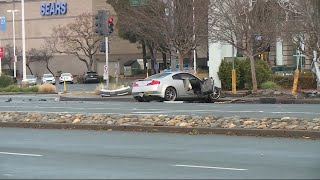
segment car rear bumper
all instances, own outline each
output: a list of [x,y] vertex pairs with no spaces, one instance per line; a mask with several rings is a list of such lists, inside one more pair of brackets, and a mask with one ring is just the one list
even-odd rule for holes
[[158,91],[147,91],[143,92],[132,92],[133,97],[155,97],[164,98],[164,94],[162,92]]

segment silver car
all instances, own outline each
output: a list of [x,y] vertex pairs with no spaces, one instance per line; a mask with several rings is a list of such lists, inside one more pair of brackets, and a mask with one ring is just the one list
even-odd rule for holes
[[163,72],[165,73],[156,74],[147,78],[143,80],[139,80],[133,83],[132,94],[135,99],[140,102],[146,102],[154,100],[167,101],[173,101],[177,100],[188,99],[205,100],[209,102],[213,102],[217,100],[220,96],[221,89],[214,86],[214,82],[212,78],[209,78],[201,80],[197,77],[192,74],[185,72]]
[[26,75],[26,79],[21,81],[24,83],[28,83],[30,85],[37,85],[37,78],[33,75]]

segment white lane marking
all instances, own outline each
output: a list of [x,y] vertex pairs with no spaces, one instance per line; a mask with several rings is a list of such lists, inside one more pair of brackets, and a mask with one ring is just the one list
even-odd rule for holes
[[14,175],[10,174],[3,174],[3,176],[12,177]]
[[230,168],[220,167],[204,166],[188,165],[181,165],[178,164],[174,165],[171,166],[180,167],[197,168],[208,169],[213,169],[226,170],[241,171],[247,171],[248,169]]
[[9,155],[25,156],[40,157],[44,156],[43,155],[35,154],[30,154],[18,153],[4,152],[0,152],[0,154]]

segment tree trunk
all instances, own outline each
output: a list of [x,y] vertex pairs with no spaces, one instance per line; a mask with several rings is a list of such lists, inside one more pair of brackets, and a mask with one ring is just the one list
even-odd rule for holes
[[55,74],[50,70],[49,65],[49,63],[47,61],[46,66],[47,70],[53,75]]
[[147,57],[146,46],[145,41],[142,41],[142,51],[143,61],[144,69],[144,73],[147,73],[147,65],[146,67],[147,63]]
[[151,63],[151,68],[150,66],[151,71],[151,75],[155,74],[155,58],[154,47],[152,45],[148,45],[150,53]]
[[163,69],[166,69],[167,67],[167,60],[166,53],[162,53],[163,65]]
[[256,72],[255,65],[254,56],[251,55],[249,56],[250,60],[251,73],[252,79],[252,92],[253,94],[257,93],[257,85]]
[[29,65],[26,65],[26,66],[29,70],[31,74],[32,76],[33,74],[33,73]]
[[179,71],[183,71],[183,64],[184,58],[184,54],[179,51],[178,52],[178,57],[179,63],[178,61],[179,65]]

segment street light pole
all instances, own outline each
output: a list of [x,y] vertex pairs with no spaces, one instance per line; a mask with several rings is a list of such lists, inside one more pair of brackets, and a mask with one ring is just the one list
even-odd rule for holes
[[[194,43],[193,41],[194,44],[196,39],[195,30],[195,7],[194,0],[193,1],[193,39]],[[194,48],[193,52],[194,66],[193,64],[194,68],[194,74],[196,74],[197,70],[197,63],[196,52],[196,48]]]
[[22,52],[23,68],[23,80],[26,80],[26,54],[25,39],[25,19],[24,4],[24,0],[21,0],[21,9],[22,15],[21,13],[22,19]]
[[13,37],[13,53],[14,69],[14,78],[16,78],[16,59],[17,61],[16,56],[16,50],[15,35],[15,12],[17,12],[20,10],[7,10],[8,13],[12,13],[12,23],[13,33],[12,31]]

